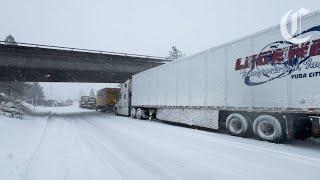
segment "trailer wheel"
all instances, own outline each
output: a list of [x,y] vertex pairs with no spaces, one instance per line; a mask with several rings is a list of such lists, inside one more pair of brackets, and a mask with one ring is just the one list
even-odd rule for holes
[[248,135],[251,128],[251,124],[249,120],[249,118],[247,118],[244,116],[238,113],[233,113],[229,115],[226,120],[226,127],[230,134],[237,136],[241,136],[243,137]]
[[130,117],[132,118],[136,118],[136,109],[135,108],[131,108]]
[[281,124],[279,120],[276,118],[270,115],[260,115],[254,120],[253,127],[254,134],[260,139],[266,141],[275,142],[280,142],[283,136],[283,129]]
[[137,108],[136,113],[136,118],[139,119],[143,119],[143,117],[142,113],[143,113],[141,108]]

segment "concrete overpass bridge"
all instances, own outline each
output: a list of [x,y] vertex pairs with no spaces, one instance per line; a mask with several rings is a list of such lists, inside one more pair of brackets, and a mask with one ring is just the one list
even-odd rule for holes
[[116,83],[123,82],[128,79],[132,75],[168,62],[167,58],[133,54],[129,54],[113,52],[92,50],[53,46],[24,43],[18,43],[18,45],[7,45],[2,41],[0,41],[0,81],[42,82],[91,82]]

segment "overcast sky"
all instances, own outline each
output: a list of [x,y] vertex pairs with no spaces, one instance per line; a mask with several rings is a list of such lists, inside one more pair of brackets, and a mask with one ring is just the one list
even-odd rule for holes
[[45,94],[47,99],[64,100],[73,99],[77,99],[82,95],[90,95],[90,90],[93,89],[96,95],[96,91],[103,88],[108,87],[117,87],[118,84],[98,83],[41,83],[41,84],[44,89]]
[[[189,55],[196,53],[228,41],[250,34],[280,23],[281,18],[288,10],[293,9],[307,8],[313,11],[320,9],[320,0],[314,0],[190,0],[85,0],[1,0],[0,33],[0,38],[4,39],[8,34],[12,34],[18,42],[25,42],[92,49],[161,56],[167,56],[169,48],[174,45]],[[62,91],[68,91],[67,84],[59,85],[50,85]],[[78,85],[72,84],[73,88]],[[85,87],[82,83],[81,87]],[[92,84],[90,86],[97,86]]]

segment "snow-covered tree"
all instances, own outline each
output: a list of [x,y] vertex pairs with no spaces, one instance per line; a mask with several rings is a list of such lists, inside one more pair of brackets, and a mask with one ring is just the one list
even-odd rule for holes
[[90,92],[90,97],[96,98],[94,97],[96,97],[95,93],[93,89],[91,89]]
[[169,50],[169,54],[168,59],[172,59],[174,60],[179,59],[185,56],[186,55],[175,47],[177,46],[172,46],[170,52]]
[[41,100],[45,98],[43,89],[38,82],[33,82],[32,84],[28,84],[26,88],[25,89],[24,94],[27,99],[34,99]]
[[5,39],[5,44],[8,45],[17,45],[17,43],[12,35],[8,35]]
[[9,96],[10,97],[14,98],[18,98],[19,99],[23,97],[25,88],[28,86],[26,83],[20,82],[0,82],[0,93],[3,93]]
[[86,96],[86,94],[81,88],[79,91],[79,98],[80,100],[82,96]]

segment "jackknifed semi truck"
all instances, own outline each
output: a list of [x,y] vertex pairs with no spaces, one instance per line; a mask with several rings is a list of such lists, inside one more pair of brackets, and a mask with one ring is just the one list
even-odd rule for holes
[[[320,12],[315,12],[301,18],[297,24],[301,25],[300,30],[290,38],[308,39],[304,42],[297,44],[283,37],[280,26],[276,26],[251,35],[204,51],[191,56],[169,62],[137,74],[133,75],[131,79],[122,84],[121,95],[115,107],[115,113],[122,115],[131,116],[132,118],[145,119],[155,118],[160,120],[217,130],[226,131],[235,136],[248,137],[248,136],[271,142],[282,142],[288,139],[314,137],[320,137]],[[292,26],[289,22],[286,26]]]

